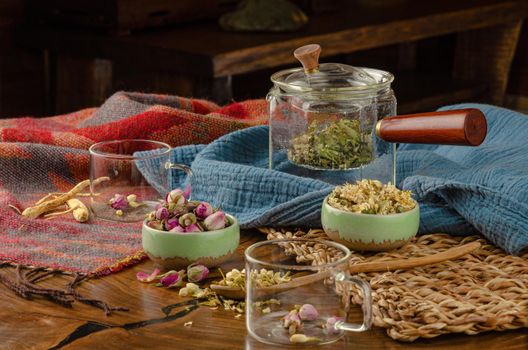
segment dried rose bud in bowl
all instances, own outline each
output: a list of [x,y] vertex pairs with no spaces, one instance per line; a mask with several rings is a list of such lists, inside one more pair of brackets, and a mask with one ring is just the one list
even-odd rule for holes
[[217,266],[231,257],[238,246],[239,242],[240,229],[236,218],[223,212],[219,208],[215,209],[210,203],[188,200],[189,194],[179,189],[175,189],[167,194],[164,202],[159,205],[156,210],[148,214],[142,229],[142,240],[144,250],[150,258],[158,264],[160,268],[168,270],[177,269],[197,263],[210,267]]
[[384,251],[394,249],[403,245],[418,233],[420,212],[418,204],[411,196],[411,192],[400,190],[391,184],[384,184],[375,180],[362,180],[352,184],[346,184],[342,186],[337,186],[330,195],[326,197],[323,203],[321,213],[321,222],[324,230],[331,239],[341,243],[356,251]]

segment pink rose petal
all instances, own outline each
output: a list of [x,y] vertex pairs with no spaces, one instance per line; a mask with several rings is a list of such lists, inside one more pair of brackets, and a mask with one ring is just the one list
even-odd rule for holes
[[152,282],[160,273],[160,271],[157,267],[150,275],[144,272],[139,271],[136,275],[137,280],[141,281],[142,282],[147,283]]

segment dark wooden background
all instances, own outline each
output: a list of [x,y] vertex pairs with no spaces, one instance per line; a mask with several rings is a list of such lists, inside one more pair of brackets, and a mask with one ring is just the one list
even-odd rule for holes
[[[160,76],[154,77],[147,72],[137,68],[142,64],[131,57],[128,65],[121,65],[113,71],[114,77],[111,85],[104,78],[110,68],[109,60],[70,56],[59,57],[57,64],[62,67],[60,71],[44,71],[45,58],[40,50],[22,48],[14,37],[16,27],[25,21],[24,0],[0,0],[0,118],[29,115],[41,116],[56,113],[63,113],[82,108],[99,105],[113,92],[119,90],[136,90],[148,92],[167,93],[182,91],[184,95],[196,94],[189,88],[185,94],[186,81]],[[325,58],[325,62],[334,61],[380,68],[405,74],[407,69],[416,68],[425,74],[414,84],[401,83],[397,88],[397,96],[422,85],[427,89],[427,73],[450,69],[453,59],[454,35],[446,35],[440,37],[361,51],[351,55],[343,55]],[[528,110],[528,27],[525,23],[523,28],[511,70],[505,105],[517,109]],[[232,76],[233,99],[262,98],[270,87],[269,76],[279,68],[273,68]],[[50,88],[47,84],[46,74],[54,75],[52,80],[60,81],[53,102],[45,94]],[[296,1],[301,4],[311,1]]]

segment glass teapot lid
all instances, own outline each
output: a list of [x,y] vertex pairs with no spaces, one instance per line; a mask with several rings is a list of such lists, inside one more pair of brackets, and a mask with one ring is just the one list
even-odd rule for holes
[[294,55],[303,64],[303,68],[297,68],[280,71],[272,75],[271,80],[277,85],[287,91],[299,91],[303,92],[310,91],[328,92],[345,91],[354,91],[379,90],[389,85],[393,81],[394,77],[391,73],[375,69],[356,67],[350,65],[335,63],[324,63],[319,65],[318,58],[320,51],[320,45],[308,45],[300,48],[295,51]]

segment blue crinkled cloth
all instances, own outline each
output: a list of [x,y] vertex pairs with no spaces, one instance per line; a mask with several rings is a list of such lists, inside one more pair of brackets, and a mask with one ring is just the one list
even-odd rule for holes
[[[480,232],[492,242],[512,254],[517,254],[528,245],[528,119],[526,115],[502,108],[479,104],[461,104],[441,108],[445,110],[464,108],[479,108],[486,116],[488,124],[488,136],[480,147],[471,147],[403,144],[399,146],[397,156],[398,187],[411,191],[420,204],[421,214],[420,233],[444,232],[455,235],[467,235]],[[277,157],[274,161],[274,170],[268,169],[268,127],[260,126],[242,130],[226,135],[207,145],[194,145],[175,148],[171,156],[173,162],[191,165],[194,175],[191,181],[193,198],[208,200],[239,219],[242,228],[277,226],[320,227],[320,207],[324,198],[332,189],[340,172],[322,172],[321,177],[329,176],[329,182],[298,176],[294,167],[284,159]],[[183,186],[186,179],[183,173],[173,172],[171,181],[174,188]],[[343,176],[342,182],[351,181]]]

